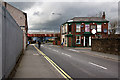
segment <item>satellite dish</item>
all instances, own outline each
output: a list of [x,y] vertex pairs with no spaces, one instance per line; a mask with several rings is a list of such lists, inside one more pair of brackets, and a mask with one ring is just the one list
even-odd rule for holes
[[92,31],[92,34],[96,34],[96,30],[94,28]]

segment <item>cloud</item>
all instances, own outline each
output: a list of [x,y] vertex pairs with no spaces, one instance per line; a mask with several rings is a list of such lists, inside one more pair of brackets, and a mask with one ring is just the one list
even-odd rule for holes
[[116,2],[120,1],[120,0],[5,0],[3,1],[10,2]]
[[8,3],[21,10],[25,10],[30,8],[36,3],[34,2],[8,2]]
[[[101,12],[105,11],[106,13],[106,19],[110,20],[110,19],[114,18],[118,18],[118,3],[116,2],[35,2],[34,4],[30,5],[24,5],[28,3],[23,4],[19,4],[19,6],[23,6],[21,7],[20,7],[23,11],[27,13],[28,17],[28,19],[29,29],[36,30],[47,30],[49,31],[54,30],[59,31],[60,25],[62,24],[69,19],[70,19],[74,17],[80,17],[95,16],[100,12]],[[18,4],[16,4],[17,7]]]

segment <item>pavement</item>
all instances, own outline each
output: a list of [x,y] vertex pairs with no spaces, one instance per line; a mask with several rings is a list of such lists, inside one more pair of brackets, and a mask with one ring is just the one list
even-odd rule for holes
[[39,53],[33,46],[34,45],[30,45],[26,48],[28,49],[26,50],[22,59],[19,65],[19,67],[18,67],[15,75],[14,78],[63,78],[58,72],[55,68],[54,70],[54,67],[44,58],[45,57],[40,54]]

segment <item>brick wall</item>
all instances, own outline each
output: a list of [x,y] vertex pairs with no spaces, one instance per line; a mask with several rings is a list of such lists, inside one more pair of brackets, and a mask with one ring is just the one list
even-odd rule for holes
[[93,51],[97,51],[107,53],[113,54],[120,55],[120,38],[106,38],[104,39],[92,39],[92,49]]
[[[25,26],[25,19],[26,21],[25,16],[23,13],[23,12],[16,8],[7,3],[4,3],[2,4],[5,5],[6,4],[6,8],[10,14],[15,20],[18,25],[21,26]],[[18,16],[19,14],[19,18]]]

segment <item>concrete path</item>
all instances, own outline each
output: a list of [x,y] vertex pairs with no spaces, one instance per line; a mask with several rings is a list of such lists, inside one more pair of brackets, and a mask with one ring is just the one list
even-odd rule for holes
[[31,45],[30,44],[24,54],[23,58],[22,59],[15,75],[14,78],[63,78],[57,71],[57,70],[53,68],[51,64],[49,64],[47,60],[41,55],[40,55],[36,49]]

